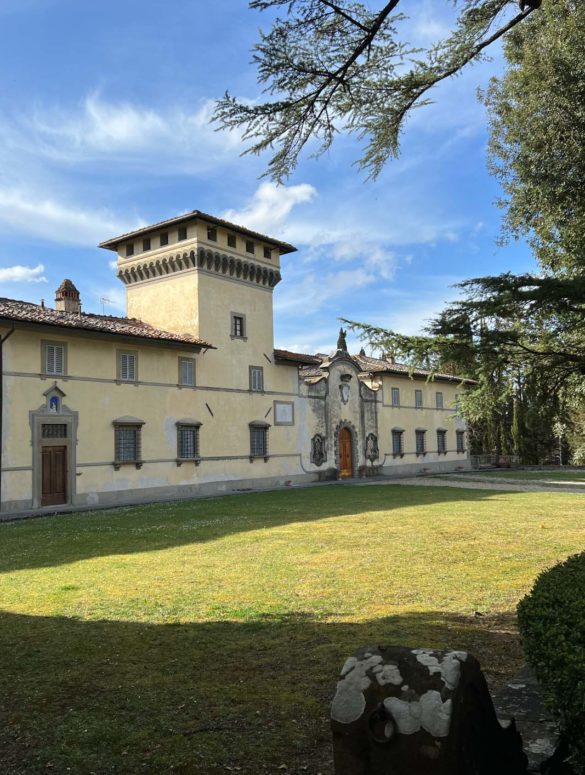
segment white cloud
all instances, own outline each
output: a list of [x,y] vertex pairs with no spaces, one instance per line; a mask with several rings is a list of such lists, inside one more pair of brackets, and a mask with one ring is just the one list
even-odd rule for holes
[[42,283],[47,282],[47,278],[43,275],[44,271],[44,264],[39,264],[35,267],[31,267],[19,265],[15,265],[11,267],[0,268],[0,282],[13,282],[36,283]]
[[364,288],[374,283],[376,279],[376,275],[366,269],[360,268],[349,270],[344,270],[320,275],[314,272],[304,274],[302,279],[298,283],[287,279],[286,287],[276,296],[274,305],[277,312],[288,313],[301,310],[313,313],[319,310],[332,299],[342,299],[347,292]]
[[311,202],[317,197],[317,191],[311,184],[301,184],[290,186],[277,185],[273,183],[265,182],[260,185],[246,206],[240,210],[226,210],[223,217],[227,220],[260,232],[270,234],[280,229],[296,205]]
[[14,188],[0,188],[0,230],[13,231],[57,242],[93,246],[106,237],[126,232],[132,228],[138,228],[143,224],[135,222],[131,224],[117,219],[106,211],[94,209],[82,209],[32,192]]

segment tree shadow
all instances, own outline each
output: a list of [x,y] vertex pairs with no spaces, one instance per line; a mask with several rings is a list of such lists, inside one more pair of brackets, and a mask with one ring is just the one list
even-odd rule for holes
[[79,775],[114,773],[193,773],[197,775],[287,773],[332,775],[329,707],[343,661],[362,645],[381,643],[468,650],[479,658],[493,686],[515,673],[522,660],[512,613],[495,618],[464,617],[435,612],[415,613],[355,624],[318,621],[305,614],[274,618],[266,617],[246,622],[220,622],[159,625],[110,621],[86,621],[55,617],[34,617],[1,612],[0,617],[0,646],[4,661],[0,675],[0,771],[5,775],[70,772]]
[[[158,551],[176,546],[211,541],[237,533],[369,512],[392,511],[402,508],[424,506],[430,508],[446,504],[475,504],[505,495],[511,500],[518,497],[518,493],[491,490],[423,487],[397,485],[333,486],[278,491],[118,508],[110,510],[48,516],[38,519],[0,524],[0,573],[29,568],[53,567],[95,557]],[[431,520],[433,515],[430,510],[425,517]]]

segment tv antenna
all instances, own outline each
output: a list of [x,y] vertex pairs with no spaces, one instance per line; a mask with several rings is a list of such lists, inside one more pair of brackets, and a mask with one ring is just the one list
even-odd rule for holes
[[110,299],[106,297],[102,297],[101,296],[100,301],[102,305],[102,314],[105,315],[105,306],[106,304],[111,305],[112,303]]

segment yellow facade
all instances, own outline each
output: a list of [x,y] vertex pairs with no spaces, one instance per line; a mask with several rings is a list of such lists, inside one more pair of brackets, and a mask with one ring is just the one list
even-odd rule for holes
[[[178,241],[178,227],[161,225],[124,238],[116,246],[120,275],[127,288],[129,317],[179,335],[188,334],[212,345],[125,335],[112,331],[83,330],[81,313],[61,312],[49,323],[27,318],[0,309],[0,337],[6,338],[2,346],[2,402],[1,511],[14,512],[65,505],[88,506],[207,494],[314,481],[335,476],[338,464],[337,434],[342,426],[352,429],[353,476],[369,473],[415,473],[423,469],[448,470],[469,466],[467,451],[456,450],[456,430],[465,430],[453,407],[461,385],[456,379],[430,382],[404,374],[368,374],[344,352],[338,351],[315,375],[307,377],[298,368],[304,361],[287,360],[274,351],[272,293],[279,278],[281,243],[199,216],[183,224],[187,238]],[[67,463],[62,503],[43,505],[50,446],[57,447]],[[117,461],[118,428],[139,428],[140,461]],[[198,455],[181,460],[178,432],[185,422],[198,436]],[[46,346],[56,347],[64,359],[53,374],[46,374]],[[181,385],[181,358],[194,363],[194,385]],[[393,455],[392,429],[403,428],[404,455]],[[426,429],[427,448],[423,454],[415,454],[415,429]],[[131,381],[120,372],[122,354],[130,354],[135,372]],[[446,429],[446,454],[437,453],[436,431]],[[263,454],[254,454],[255,431],[268,443]],[[379,456],[367,458],[366,439],[374,436]],[[315,436],[322,435],[325,459],[315,458]],[[392,387],[400,389],[400,406],[392,406]],[[243,321],[243,330],[234,334],[234,315]],[[414,390],[422,390],[422,409],[416,406]],[[443,393],[443,409],[437,409],[436,392]],[[162,233],[169,244],[158,245]],[[40,320],[46,311],[37,308]]]

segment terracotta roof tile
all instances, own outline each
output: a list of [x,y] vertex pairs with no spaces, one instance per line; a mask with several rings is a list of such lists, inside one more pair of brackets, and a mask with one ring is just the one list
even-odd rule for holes
[[54,326],[60,328],[84,330],[149,340],[155,340],[173,343],[184,343],[209,348],[214,346],[191,335],[165,331],[154,327],[142,321],[132,318],[102,315],[87,313],[76,313],[61,311],[31,303],[12,299],[0,298],[0,319],[36,324]]
[[311,355],[298,353],[280,349],[275,349],[274,352],[275,359],[278,361],[287,361],[298,364],[320,364],[321,360],[319,357]]

